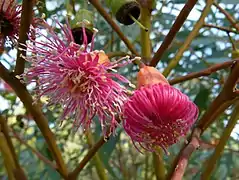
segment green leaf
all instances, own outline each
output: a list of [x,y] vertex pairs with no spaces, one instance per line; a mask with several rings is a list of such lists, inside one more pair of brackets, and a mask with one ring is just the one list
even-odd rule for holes
[[6,94],[5,98],[8,100],[9,100],[13,103],[15,103],[16,99],[17,98],[15,94]]
[[219,2],[226,4],[232,4],[237,5],[239,2],[238,0],[222,0]]
[[200,90],[195,99],[194,102],[199,108],[200,106],[200,109],[206,109],[208,105],[208,101],[210,93],[210,90],[204,86],[201,86]]
[[116,136],[109,137],[111,138],[106,142],[108,143],[105,143],[99,151],[99,154],[100,158],[102,161],[104,165],[108,171],[112,176],[116,178],[117,177],[115,173],[109,163],[109,161],[114,150],[118,141],[119,141],[121,132],[122,132],[122,130],[121,128],[119,132],[118,131]]
[[47,174],[47,180],[54,180],[61,179],[61,177],[57,171],[48,166],[47,167],[47,172],[48,176]]
[[[101,159],[105,167],[111,175],[115,178],[117,177],[115,173],[109,163],[109,161],[111,157],[111,155],[115,149],[116,145],[118,142],[120,138],[120,135],[123,129],[121,128],[116,130],[119,130],[117,131],[115,136],[112,135],[108,141],[102,146],[98,152],[99,152],[100,159]],[[101,126],[98,120],[98,118],[95,118],[96,122],[96,130],[94,134],[94,138],[95,140],[99,140],[99,138],[101,135]]]
[[39,149],[42,154],[43,155],[50,160],[54,160],[53,159],[52,155],[46,143],[44,138],[42,137],[38,137],[37,142],[36,140],[36,145],[37,149]]
[[215,174],[216,179],[219,180],[225,180],[226,179],[228,170],[227,171],[228,168],[226,164],[220,164],[218,169],[217,170]]

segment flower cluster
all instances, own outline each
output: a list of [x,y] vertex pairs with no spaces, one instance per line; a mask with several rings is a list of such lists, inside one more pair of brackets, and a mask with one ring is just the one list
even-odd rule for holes
[[[62,35],[57,34],[55,28],[51,27],[43,20],[37,19],[35,25],[41,25],[41,28],[35,28],[33,37],[29,32],[29,41],[26,46],[27,53],[25,59],[30,62],[30,69],[24,74],[30,82],[36,82],[36,90],[39,98],[47,95],[50,105],[60,104],[63,108],[61,120],[70,117],[74,118],[74,127],[82,126],[85,130],[90,127],[93,118],[97,116],[101,124],[104,135],[107,135],[105,126],[110,127],[110,131],[114,132],[116,127],[120,121],[123,121],[123,127],[132,140],[136,147],[140,146],[149,151],[155,151],[159,146],[165,150],[174,143],[178,142],[179,138],[187,133],[197,119],[198,113],[198,108],[187,96],[177,89],[169,85],[168,81],[157,69],[147,66],[142,66],[138,74],[138,89],[134,91],[132,96],[128,98],[126,84],[130,84],[129,80],[117,73],[117,68],[124,66],[133,61],[126,57],[122,58],[117,61],[111,62],[103,50],[94,50],[94,40],[97,30],[93,28],[93,31],[86,29],[87,21],[80,22],[80,26],[75,29],[71,29],[68,22],[64,25],[55,20]],[[17,5],[14,0],[7,1],[2,0],[0,6],[0,21],[1,33],[0,35],[2,47],[7,37],[13,42],[17,37],[20,24],[21,6]],[[90,46],[87,41],[91,41]]]
[[124,102],[127,98],[126,89],[118,82],[126,83],[130,83],[126,78],[114,72],[116,68],[123,66],[128,63],[119,62],[123,59],[114,62],[110,62],[107,56],[103,51],[93,50],[93,40],[90,48],[88,45],[87,38],[84,26],[83,27],[83,44],[81,45],[76,44],[72,35],[69,25],[62,25],[57,22],[63,34],[62,40],[53,29],[48,28],[48,35],[46,36],[39,30],[37,34],[41,36],[45,40],[38,41],[31,39],[31,43],[27,44],[27,51],[32,53],[25,58],[31,62],[31,67],[26,74],[29,79],[33,80],[37,77],[39,96],[43,96],[45,95],[49,97],[50,104],[60,104],[63,106],[64,110],[62,117],[71,116],[75,117],[74,125],[78,128],[81,124],[85,129],[89,127],[94,116],[98,115],[103,131],[109,123],[112,131],[113,131],[117,124],[117,119],[122,113],[122,107]]
[[2,48],[6,40],[6,39],[11,41],[12,43],[16,43],[15,42],[18,37],[20,26],[20,20],[22,8],[21,5],[16,5],[18,4],[14,1],[16,0],[1,0],[0,3],[0,47]]

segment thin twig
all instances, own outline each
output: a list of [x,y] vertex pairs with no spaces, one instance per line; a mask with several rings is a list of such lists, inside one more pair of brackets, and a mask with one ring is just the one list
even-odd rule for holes
[[138,52],[135,49],[131,43],[123,33],[120,29],[118,25],[113,21],[109,14],[110,13],[107,13],[101,5],[99,1],[97,0],[89,0],[89,1],[98,11],[105,19],[111,26],[122,40],[131,52],[137,56],[139,56]]
[[172,70],[173,69],[175,68],[180,60],[184,53],[189,47],[194,38],[198,35],[199,30],[200,30],[204,23],[204,21],[209,12],[210,12],[212,4],[213,4],[213,0],[208,0],[206,6],[205,6],[199,19],[194,26],[193,29],[185,40],[183,44],[178,51],[173,59],[171,59],[168,65],[164,70],[163,72],[164,76],[168,76]]
[[90,149],[86,155],[75,169],[70,173],[68,177],[69,177],[70,180],[76,180],[78,175],[85,166],[89,161],[96,153],[106,142],[104,138],[105,137],[101,137],[101,139]]
[[[232,50],[234,51],[238,51],[237,50],[236,46],[229,32],[227,32],[227,35],[230,41],[232,46]],[[234,56],[232,51],[232,58]],[[239,32],[239,31],[238,30],[238,32]],[[236,55],[236,57],[237,57],[237,56]]]
[[116,52],[108,52],[107,55],[110,59],[111,58],[119,56],[119,57],[128,56],[133,57],[132,54],[127,53],[119,51],[114,51]]
[[36,4],[36,6],[38,10],[40,15],[44,14],[45,15],[45,19],[44,17],[45,20],[48,16],[48,14],[45,14],[47,12],[46,3],[45,1],[47,0],[38,0]]
[[196,78],[207,76],[208,76],[215,72],[219,70],[224,69],[229,67],[236,62],[239,61],[239,58],[234,60],[223,62],[224,63],[220,63],[213,65],[208,68],[198,72],[194,72],[187,75],[175,78],[171,80],[169,80],[169,83],[172,85],[180,83],[186,81]]
[[67,177],[67,169],[65,165],[60,151],[57,145],[53,134],[50,129],[48,125],[48,122],[46,118],[42,112],[40,107],[38,104],[34,103],[32,98],[31,96],[24,85],[11,73],[0,63],[0,76],[4,81],[8,83],[15,92],[17,96],[18,96],[25,106],[28,112],[30,112],[38,127],[42,133],[45,139],[47,144],[55,159],[58,167],[57,169],[59,172],[63,177]]
[[[202,140],[200,140],[200,148],[202,148],[204,150],[208,150],[215,149],[217,147],[218,143],[214,143],[206,142]],[[230,152],[239,154],[239,151],[234,149],[229,148],[225,148],[226,151],[230,151]],[[218,141],[218,139],[214,139],[217,141]]]
[[205,24],[202,26],[210,28],[214,28],[222,31],[235,33],[238,34],[239,32],[239,31],[226,27],[214,25],[212,24]]
[[[24,44],[25,44],[28,37],[27,32],[28,34],[30,27],[31,22],[32,24],[33,14],[33,8],[35,0],[23,0],[21,17],[19,37],[18,44],[18,46],[20,46],[24,49],[25,47],[21,45]],[[26,52],[27,51],[18,49],[17,56],[16,64],[14,73],[16,74],[14,75],[19,75],[23,73],[24,72],[25,62],[24,58],[23,58],[26,54]]]
[[222,13],[225,15],[228,20],[237,31],[239,32],[239,26],[237,22],[232,15],[231,15],[218,4],[219,3],[214,2],[213,5],[218,8],[221,12]]
[[75,15],[76,14],[75,1],[76,0],[70,0],[70,3],[72,7],[73,14]]
[[186,4],[184,6],[174,23],[172,27],[169,32],[165,38],[163,42],[157,51],[154,55],[150,64],[152,66],[156,66],[157,64],[160,60],[164,53],[170,45],[173,40],[187,18],[189,14],[197,2],[197,0],[188,0]]
[[38,151],[32,147],[26,142],[16,133],[12,130],[11,129],[14,138],[16,138],[20,143],[24,145],[28,148],[41,160],[48,165],[54,169],[57,169],[57,166],[51,161],[44,156]]

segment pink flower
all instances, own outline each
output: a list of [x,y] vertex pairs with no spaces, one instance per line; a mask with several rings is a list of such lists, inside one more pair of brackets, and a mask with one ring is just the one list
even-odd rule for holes
[[87,46],[88,43],[84,27],[83,30],[84,44],[80,46],[74,42],[71,30],[68,25],[62,25],[57,22],[62,33],[59,37],[49,25],[48,34],[47,36],[38,31],[38,35],[46,40],[39,41],[31,39],[31,43],[28,43],[27,47],[27,51],[32,53],[25,58],[31,62],[31,67],[26,74],[28,78],[33,81],[37,76],[37,85],[39,97],[47,95],[49,98],[50,104],[58,104],[62,105],[63,109],[62,119],[70,116],[75,118],[74,125],[78,127],[83,124],[84,129],[89,127],[93,118],[97,115],[105,134],[105,128],[103,127],[110,125],[113,132],[117,124],[116,118],[122,114],[122,106],[125,100],[127,100],[126,88],[117,82],[130,83],[127,79],[117,73],[113,73],[114,69],[125,65],[130,62],[120,63],[120,60],[115,62],[110,62],[107,55],[103,51],[93,50],[93,40],[90,49]]
[[0,32],[1,30],[0,37],[0,46],[2,50],[2,48],[6,40],[6,39],[11,41],[12,43],[16,43],[15,42],[18,37],[18,35],[20,27],[20,18],[22,9],[23,8],[14,1],[16,0],[0,0]]
[[[169,85],[163,75],[153,67],[144,66],[140,71],[138,75],[138,81],[142,86],[137,90],[133,94],[124,105],[124,115],[125,119],[123,122],[124,129],[131,138],[137,149],[137,144],[138,144],[145,149],[151,151],[155,151],[158,146],[165,150],[171,145],[177,143],[180,137],[186,135],[187,132],[192,126],[196,120],[198,115],[198,109],[196,105],[189,100],[188,96],[187,96],[177,89]],[[150,85],[149,76],[151,79],[151,83]]]

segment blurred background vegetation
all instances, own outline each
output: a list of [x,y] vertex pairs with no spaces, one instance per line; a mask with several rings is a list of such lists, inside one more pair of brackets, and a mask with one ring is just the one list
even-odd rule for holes
[[[34,121],[12,89],[5,83],[1,80],[0,89],[0,110],[1,116],[6,117],[11,132],[10,134],[20,163],[30,180],[50,180],[61,179],[60,175],[48,161],[53,161],[53,158],[41,133]],[[227,32],[216,28],[208,27],[208,24],[227,28],[231,31],[230,36],[233,41],[235,47],[239,48],[239,32],[232,28],[231,24],[219,10],[213,5],[210,12],[205,19],[205,24],[200,30],[198,35],[193,40],[190,46],[184,53],[178,64],[169,75],[167,79],[172,79],[192,72],[196,72],[204,69],[214,64],[224,62],[230,60],[232,55],[233,46]],[[80,174],[78,179],[83,180],[93,179],[94,180],[106,178],[99,176],[95,164],[100,162],[105,169],[105,173],[109,179],[120,180],[150,180],[156,179],[155,170],[155,166],[152,153],[146,152],[142,154],[137,151],[130,140],[121,127],[118,127],[116,136],[111,138],[99,151],[96,157],[90,161]],[[41,0],[37,4],[33,11],[40,17],[44,13],[48,22],[52,23],[51,16],[56,16],[60,21],[64,21],[66,14],[72,12],[74,6],[76,12],[81,8],[86,8],[94,13],[94,25],[99,31],[95,39],[95,49],[102,49],[107,53],[112,55],[126,53],[131,54],[124,44],[108,23],[104,19],[91,4],[83,0],[76,1],[72,0]],[[76,132],[72,131],[72,123],[73,119],[66,120],[60,126],[59,115],[63,110],[59,107],[48,107],[43,103],[42,109],[48,120],[49,126],[54,133],[58,144],[68,168],[72,170],[77,166],[92,145],[81,131]],[[227,123],[231,116],[232,107],[229,107],[220,117],[219,119],[208,128],[201,138],[201,148],[192,154],[183,179],[200,179],[200,174],[204,171],[210,157],[218,143],[220,138]],[[220,91],[230,69],[221,70],[209,76],[195,79],[180,83],[175,86],[185,93],[197,104],[200,109],[200,116],[205,112],[210,104]],[[152,26],[150,37],[154,53],[157,50],[167,34],[186,1],[184,0],[156,0],[152,13]],[[221,156],[218,160],[211,178],[216,180],[239,179],[239,127],[237,124],[234,129]],[[194,25],[198,20],[205,5],[205,0],[199,0],[186,21],[169,48],[164,54],[157,67],[161,72],[165,68],[181,46],[192,30]],[[140,34],[140,28],[136,25],[124,26],[119,24],[121,29],[134,46],[139,53],[141,51]],[[233,16],[239,24],[239,5],[238,0],[222,0],[217,3]],[[177,155],[185,139],[181,139],[180,143],[174,145],[168,149],[170,155],[164,154],[163,157],[166,171],[169,171],[174,159]],[[16,50],[9,48],[0,57],[1,63],[10,70],[14,69],[16,56]],[[138,67],[133,64],[119,70],[120,73],[126,76],[135,83],[135,78]],[[92,131],[94,143],[101,137],[101,129],[97,119]],[[0,179],[8,179],[4,166],[2,154],[0,152]],[[108,11],[104,1],[101,1],[104,8]],[[36,156],[40,153],[43,157]],[[44,158],[48,160],[43,161]]]

